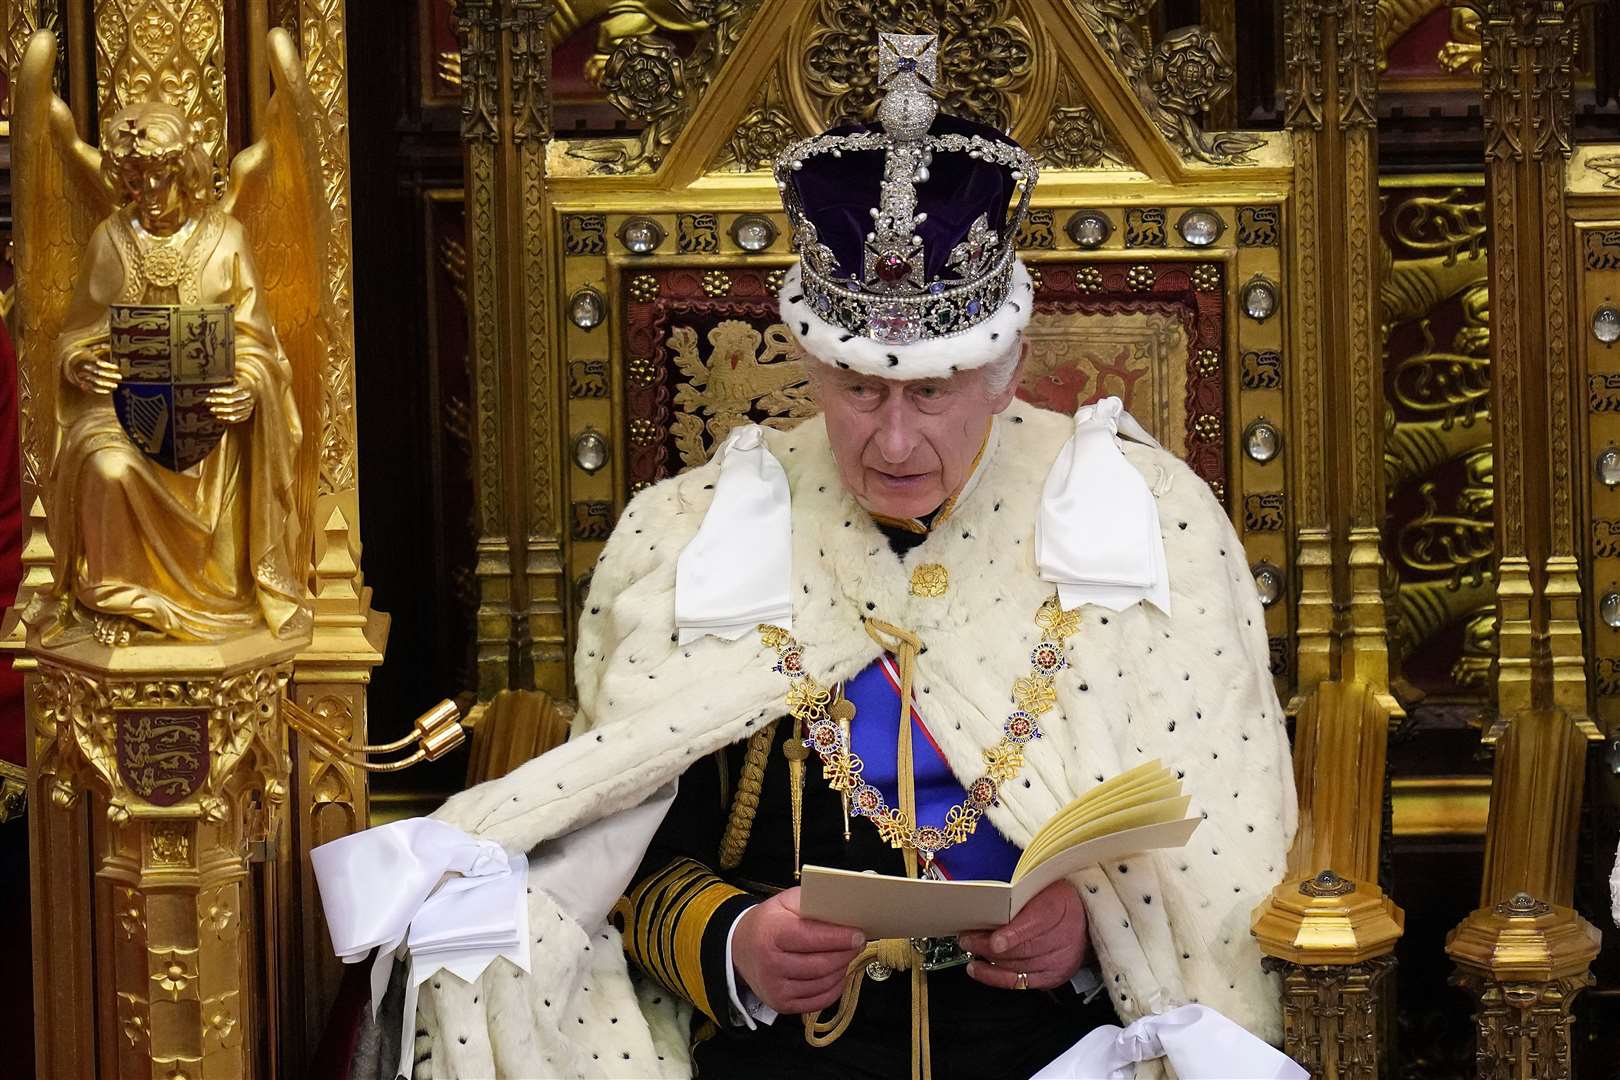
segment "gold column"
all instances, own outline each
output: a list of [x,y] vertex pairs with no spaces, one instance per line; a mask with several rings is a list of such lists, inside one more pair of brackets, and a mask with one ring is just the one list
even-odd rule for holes
[[[40,799],[32,818],[41,836],[59,828],[93,835],[98,856],[88,864],[78,851],[35,851],[36,877],[52,887],[35,895],[35,902],[73,901],[46,913],[77,935],[78,980],[48,971],[39,976],[50,997],[39,1001],[42,1017],[66,1031],[41,1030],[39,1075],[117,1076],[126,1080],[281,1076],[262,980],[275,972],[269,922],[259,903],[268,883],[252,867],[256,853],[279,833],[287,794],[286,743],[278,705],[293,651],[263,632],[220,646],[137,646],[116,650],[90,643],[48,649],[30,641],[39,672],[32,681],[34,729],[32,772]],[[83,996],[61,1001],[68,989]]]
[[550,315],[553,302],[551,216],[546,180],[546,155],[553,128],[549,94],[550,50],[547,26],[556,5],[548,0],[511,0],[510,30],[512,139],[521,183],[515,217],[518,273],[512,283],[512,323],[521,327],[522,408],[525,422],[522,490],[526,497],[524,575],[523,614],[517,666],[525,683],[562,700],[569,694],[567,579],[562,540],[564,459],[559,404],[565,400],[563,366],[554,347]]
[[[24,358],[25,343],[18,340],[17,390],[19,407],[19,438],[21,457],[22,506],[32,506],[43,477],[43,467],[48,458],[43,446],[49,430],[34,422],[37,393],[31,377],[31,366]],[[9,122],[12,106],[10,88],[16,86],[23,54],[34,33],[45,27],[55,28],[60,39],[60,0],[13,0],[6,7],[6,70],[8,78],[6,113]],[[19,591],[19,604],[29,595],[25,589]],[[25,540],[31,533],[32,525],[25,522]]]
[[1381,334],[1377,315],[1376,0],[1291,0],[1286,9],[1289,89],[1287,120],[1295,158],[1293,370],[1298,372],[1294,428],[1315,434],[1301,443],[1299,462],[1299,634],[1296,761],[1301,817],[1285,880],[1255,913],[1253,926],[1270,968],[1284,976],[1285,1049],[1320,1078],[1374,1078],[1380,1073],[1387,1051],[1385,985],[1405,917],[1376,884],[1388,729],[1399,708],[1390,695],[1379,546],[1383,506]]
[[[59,805],[55,800],[55,778],[42,772],[42,764],[57,750],[53,732],[43,737],[34,719],[39,712],[38,678],[31,674],[26,681],[25,705],[30,728],[27,740],[29,776],[27,820],[30,852],[58,852],[58,857],[29,859],[32,925],[35,1076],[55,1080],[93,1080],[96,1076],[94,1017],[84,1004],[94,1000],[96,983],[93,960],[94,867],[84,853],[90,848],[92,810],[82,801]],[[36,669],[31,657],[18,657]]]
[[[306,1062],[319,1041],[341,984],[343,965],[332,952],[309,856],[310,849],[367,827],[369,809],[367,772],[356,761],[339,757],[293,731],[290,736],[293,811],[285,841],[273,852],[275,871],[288,885],[279,891],[278,927],[289,972],[299,973],[277,986],[282,1053],[289,1061]],[[296,656],[288,697],[326,722],[340,738],[357,747],[367,743],[367,689],[373,669],[382,661],[389,625],[388,617],[373,610],[354,555],[359,543],[337,496],[322,497],[330,508],[316,541],[314,632],[309,646]]]
[[566,613],[560,530],[560,438],[555,410],[561,387],[549,326],[550,220],[545,181],[545,154],[550,135],[548,20],[554,4],[532,0],[487,0],[457,5],[462,63],[462,136],[466,146],[471,360],[474,388],[480,602],[477,616],[479,697],[487,699],[502,689],[537,687],[561,697],[567,690]]
[[[386,648],[390,619],[372,608],[371,591],[363,581],[358,484],[348,110],[345,6],[343,0],[280,0],[265,11],[265,19],[294,29],[311,93],[319,110],[318,137],[320,178],[330,232],[324,263],[326,304],[320,324],[324,351],[319,424],[308,437],[318,438],[314,559],[314,632],[309,646],[296,656],[288,697],[325,720],[355,747],[368,743],[367,685]],[[336,997],[344,967],[332,953],[308,853],[312,848],[368,826],[367,773],[358,763],[334,755],[293,731],[291,742],[293,805],[286,842],[274,852],[276,871],[286,883],[277,920],[285,962],[295,975],[279,985],[281,1052],[290,1063],[302,1064],[317,1045]]]
[[455,13],[461,48],[462,100],[461,136],[465,147],[468,269],[469,347],[473,398],[476,492],[478,525],[477,568],[479,604],[476,616],[476,659],[480,699],[512,685],[510,646],[513,632],[511,540],[505,510],[509,485],[502,447],[508,437],[498,409],[502,395],[500,365],[505,335],[497,313],[499,285],[496,248],[501,224],[497,208],[497,158],[499,139],[499,14],[496,3],[461,0]]
[[1580,614],[1579,543],[1571,462],[1580,456],[1571,418],[1574,414],[1565,179],[1571,153],[1573,24],[1563,0],[1492,0],[1483,7],[1482,35],[1492,311],[1493,435],[1496,445],[1499,644],[1496,717],[1482,740],[1496,749],[1481,904],[1449,937],[1446,949],[1458,966],[1454,981],[1476,993],[1480,1076],[1568,1077],[1572,999],[1590,980],[1588,968],[1599,947],[1599,932],[1572,910],[1575,851],[1588,745],[1602,738],[1589,718]]

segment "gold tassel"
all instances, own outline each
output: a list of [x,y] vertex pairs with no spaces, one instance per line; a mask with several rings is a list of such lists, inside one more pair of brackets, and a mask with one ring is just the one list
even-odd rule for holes
[[[856,714],[856,708],[845,698],[843,684],[839,684],[836,697],[827,714],[838,723],[845,747],[851,745],[851,723]],[[846,845],[852,840],[851,831],[849,793],[847,789],[840,792],[843,818],[843,835]]]
[[719,849],[719,868],[724,869],[735,869],[740,863],[749,840],[758,806],[765,771],[774,737],[776,721],[755,732],[749,741],[738,784]]
[[803,798],[805,764],[810,749],[805,745],[802,719],[795,718],[792,736],[784,748],[784,755],[788,762],[794,855],[794,878],[799,881],[802,861],[801,852]]

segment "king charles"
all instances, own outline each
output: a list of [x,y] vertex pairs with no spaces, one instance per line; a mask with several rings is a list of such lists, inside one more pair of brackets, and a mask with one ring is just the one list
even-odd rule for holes
[[[595,571],[576,658],[579,713],[569,742],[509,775],[454,796],[432,819],[391,825],[320,848],[315,858],[337,951],[354,960],[381,945],[374,984],[382,989],[395,955],[409,956],[402,1068],[422,1077],[1132,1076],[1166,1075],[1173,1028],[1214,1024],[1262,1061],[1281,1035],[1279,994],[1249,933],[1250,913],[1280,878],[1296,821],[1289,746],[1269,671],[1261,610],[1238,538],[1209,488],[1108,398],[1065,417],[1013,399],[1034,289],[1013,245],[1039,174],[1031,156],[999,132],[936,112],[932,38],[884,35],[878,122],[839,128],[790,148],[775,170],[801,259],[784,279],[779,313],[803,349],[820,415],[789,431],[738,428],[710,462],[633,498]],[[1103,780],[1156,758],[1175,771],[1202,821],[1187,846],[1093,867],[1045,889],[1006,925],[947,938],[879,941],[801,915],[796,877],[804,864],[905,875],[1007,880],[1028,839],[1060,808]],[[1110,1073],[1066,1051],[1108,1043]],[[1285,1058],[1271,1070],[1220,1075],[1302,1076]],[[1113,1038],[1134,1021],[1143,1038]]]

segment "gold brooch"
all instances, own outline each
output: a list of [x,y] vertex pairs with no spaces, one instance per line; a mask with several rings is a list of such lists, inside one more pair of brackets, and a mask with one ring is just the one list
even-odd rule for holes
[[949,583],[948,571],[943,565],[931,563],[917,566],[913,572],[910,584],[910,592],[913,596],[934,598],[945,596]]

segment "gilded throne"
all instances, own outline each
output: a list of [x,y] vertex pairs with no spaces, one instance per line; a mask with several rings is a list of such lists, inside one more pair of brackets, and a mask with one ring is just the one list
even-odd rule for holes
[[[1606,61],[1560,4],[1491,2],[1473,17],[1418,0],[1241,5],[1205,0],[1201,29],[1168,26],[1169,3],[1000,0],[963,4],[419,1],[416,21],[396,30],[330,3],[248,3],[244,20],[295,28],[313,95],[293,112],[315,126],[313,167],[335,237],[316,290],[273,319],[290,358],[316,337],[330,358],[315,392],[294,391],[303,425],[298,543],[312,561],[314,644],[294,662],[288,694],[359,738],[366,728],[363,683],[383,638],[360,576],[347,251],[345,32],[415,51],[399,114],[436,163],[400,151],[392,163],[417,208],[423,309],[385,309],[420,334],[435,409],[423,436],[452,479],[434,476],[434,547],[450,570],[433,582],[433,675],[484,701],[470,779],[487,777],[566,736],[573,629],[597,554],[630,492],[705,459],[738,421],[792,425],[808,408],[769,297],[791,253],[764,166],[789,139],[872,106],[864,43],[910,17],[945,35],[951,107],[1011,128],[1041,155],[1048,181],[1022,246],[1042,291],[1024,397],[1063,410],[1112,392],[1222,494],[1264,597],[1273,671],[1294,710],[1306,829],[1287,883],[1256,925],[1283,971],[1292,1049],[1326,1075],[1371,1076],[1396,1043],[1410,1070],[1451,1068],[1435,1025],[1470,1008],[1443,988],[1448,972],[1481,1001],[1459,1070],[1526,1076],[1530,1054],[1567,1064],[1574,997],[1588,976],[1594,835],[1612,833],[1612,780],[1595,772],[1580,831],[1587,745],[1613,725],[1620,675],[1606,599],[1614,589],[1620,380],[1609,335],[1620,265],[1613,148],[1578,145],[1603,129],[1571,105],[1601,91]],[[289,789],[300,849],[366,821],[367,793],[355,767],[294,737]],[[145,59],[129,46],[139,3],[95,5],[107,68],[68,57],[61,91],[79,116],[112,115]],[[37,421],[22,433],[30,533],[26,595],[50,598],[64,582],[46,486],[56,445]],[[272,917],[316,973],[308,1000],[279,1002],[282,1054],[306,1053],[335,988],[312,900]],[[233,71],[198,99],[215,174],[267,122],[270,80]],[[26,418],[54,413],[55,343],[23,300],[17,307]],[[1484,108],[1493,138],[1416,151],[1431,98]],[[88,827],[50,811],[50,781],[31,783],[37,844],[82,849]],[[35,201],[23,180],[30,144],[17,143],[19,262],[72,169]],[[96,1033],[60,1009],[44,1024],[47,1062],[75,1062]],[[383,789],[389,808],[425,810],[454,784],[443,776]],[[14,70],[29,32],[68,4],[17,4],[7,18]],[[267,289],[299,277],[306,251],[255,249]],[[68,909],[87,900],[65,864],[40,877],[39,901]],[[61,1001],[91,994],[90,969],[64,929]],[[1538,964],[1502,969],[1496,945],[1507,931],[1547,943]],[[1400,1038],[1384,1027],[1396,977],[1406,990]],[[414,508],[379,512],[402,535],[419,524]],[[203,72],[226,66],[222,43],[193,58]],[[1382,885],[1414,914],[1407,937]],[[97,215],[67,221],[83,246]],[[406,444],[375,428],[379,455]],[[45,280],[66,302],[72,275]],[[1527,842],[1523,820],[1551,822]],[[1441,941],[1464,918],[1449,957]]]

